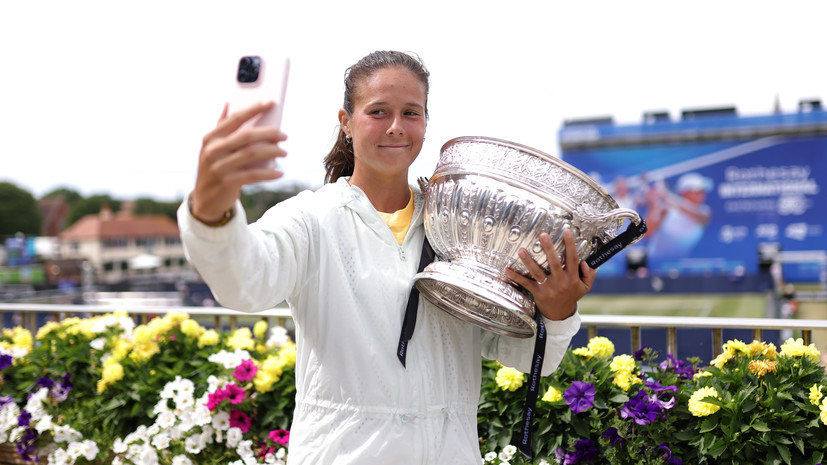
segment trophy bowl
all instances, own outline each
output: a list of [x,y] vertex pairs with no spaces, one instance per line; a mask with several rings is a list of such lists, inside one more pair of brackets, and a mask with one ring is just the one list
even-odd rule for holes
[[[618,207],[616,201],[596,182],[581,171],[553,156],[517,143],[486,137],[460,137],[443,144],[435,172],[429,180],[420,180],[425,199],[425,232],[437,259],[415,276],[414,282],[421,295],[446,312],[497,334],[521,338],[531,337],[535,334],[534,303],[529,293],[503,274],[506,267],[528,276],[528,271],[518,256],[519,248],[525,248],[533,259],[549,273],[548,261],[538,238],[543,231],[550,235],[558,256],[564,257],[563,231],[570,230],[574,233],[578,256],[595,268],[626,246],[640,239],[645,231],[645,224],[635,211]],[[636,236],[619,245],[617,238],[625,219],[639,226]]]

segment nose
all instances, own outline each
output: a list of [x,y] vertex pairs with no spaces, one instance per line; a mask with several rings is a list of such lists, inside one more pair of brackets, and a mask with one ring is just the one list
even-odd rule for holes
[[397,115],[392,118],[389,126],[386,132],[389,135],[402,135],[404,131],[401,116]]

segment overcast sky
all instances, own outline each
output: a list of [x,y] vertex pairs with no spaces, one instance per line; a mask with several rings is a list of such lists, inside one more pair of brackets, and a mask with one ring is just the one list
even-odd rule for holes
[[39,196],[64,185],[87,195],[106,193],[122,199],[150,196],[160,200],[177,200],[193,187],[201,138],[213,127],[231,90],[237,56],[266,45],[291,57],[292,63],[283,121],[289,155],[282,163],[287,179],[317,187],[323,179],[322,159],[332,144],[342,99],[344,69],[366,54],[382,48],[417,52],[431,72],[430,117],[424,148],[411,171],[411,179],[432,174],[443,142],[458,136],[483,135],[514,141],[557,155],[557,132],[565,119],[612,115],[618,123],[638,123],[646,110],[666,110],[676,117],[682,109],[734,105],[742,115],[770,113],[777,97],[784,111],[795,111],[800,99],[819,98],[827,102],[827,62],[824,58],[826,3],[819,1],[519,1],[349,1],[188,2],[168,1],[36,1],[2,2],[0,10],[0,180],[13,182]]

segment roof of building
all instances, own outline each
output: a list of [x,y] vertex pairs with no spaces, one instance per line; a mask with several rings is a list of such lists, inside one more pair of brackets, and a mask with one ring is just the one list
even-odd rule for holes
[[60,234],[61,240],[97,239],[130,238],[169,236],[179,236],[179,230],[176,222],[167,216],[158,214],[152,215],[134,215],[128,211],[123,211],[113,214],[109,209],[105,209],[99,214],[86,215]]

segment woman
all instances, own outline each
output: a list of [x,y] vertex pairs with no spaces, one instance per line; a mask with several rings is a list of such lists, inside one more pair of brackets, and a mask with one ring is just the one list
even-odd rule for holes
[[[408,346],[406,367],[397,360],[396,351],[403,315],[424,240],[422,193],[408,185],[408,170],[422,147],[427,121],[428,72],[417,58],[400,52],[375,52],[362,59],[346,72],[344,107],[338,112],[341,129],[336,145],[325,159],[327,185],[315,192],[304,192],[271,208],[257,223],[247,226],[237,195],[244,184],[279,177],[275,170],[245,168],[254,162],[285,154],[277,145],[286,138],[278,129],[242,128],[242,124],[270,107],[264,103],[228,116],[225,111],[216,129],[204,137],[195,189],[179,211],[179,225],[188,256],[223,305],[246,311],[261,311],[287,299],[296,325],[296,407],[291,433],[289,463],[297,464],[443,463],[476,465],[480,463],[476,416],[480,388],[481,354],[528,372],[534,341],[501,337],[453,317],[420,298],[415,333]],[[550,277],[523,251],[524,260],[534,279],[509,272],[509,276],[532,292],[545,319],[548,335],[544,375],[556,368],[580,322],[575,306],[594,281],[594,271],[583,265],[563,269],[547,235],[540,239],[552,263]],[[572,236],[567,235],[567,250],[575,250]],[[568,254],[566,261],[577,264],[577,255]]]

